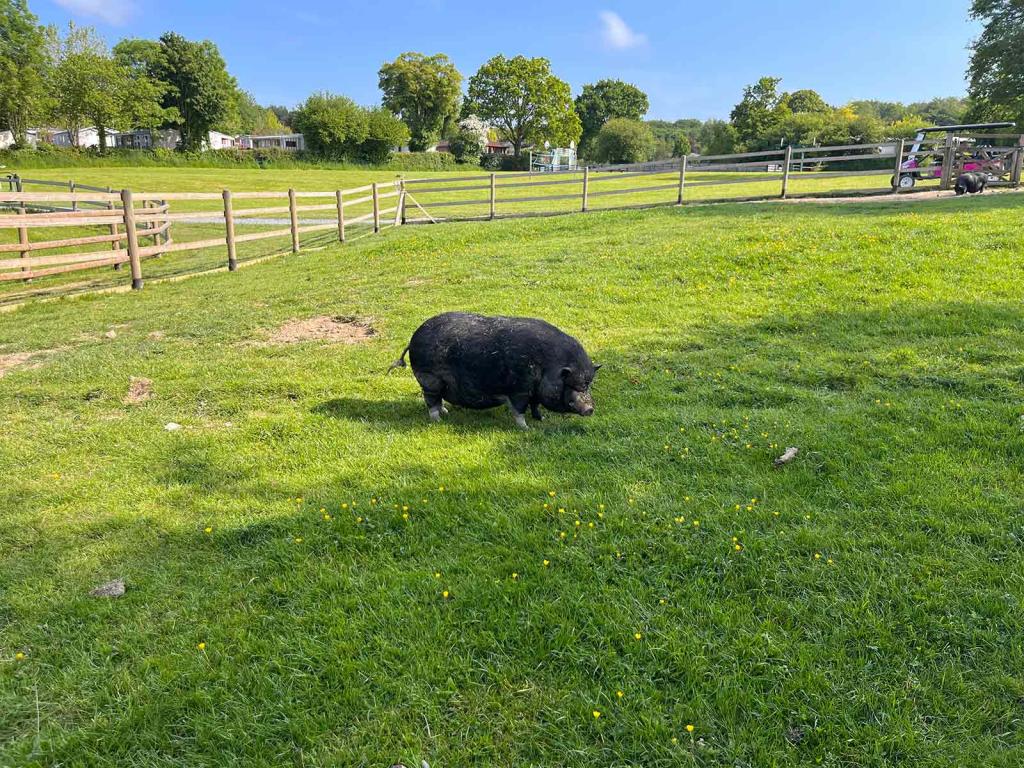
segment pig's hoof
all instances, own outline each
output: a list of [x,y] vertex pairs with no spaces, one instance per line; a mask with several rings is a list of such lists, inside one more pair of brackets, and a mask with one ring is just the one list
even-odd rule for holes
[[515,418],[515,422],[517,427],[523,430],[529,430],[529,427],[523,414],[516,414]]
[[440,422],[442,413],[447,413],[446,409],[434,407],[429,409],[429,417],[431,422],[436,423]]
[[532,418],[537,421],[543,421],[545,418],[544,414],[538,410],[532,411]]
[[440,411],[441,415],[446,417],[449,413],[449,411],[445,406],[441,406]]

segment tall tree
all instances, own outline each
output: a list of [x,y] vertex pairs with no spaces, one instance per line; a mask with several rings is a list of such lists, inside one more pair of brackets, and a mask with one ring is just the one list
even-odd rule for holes
[[638,121],[645,115],[649,108],[649,101],[647,95],[635,86],[620,80],[604,79],[594,84],[584,85],[581,94],[575,98],[575,107],[582,125],[581,147],[587,147],[604,124],[610,119],[621,118]]
[[457,115],[462,77],[448,57],[442,53],[429,56],[413,52],[405,52],[393,61],[385,63],[379,70],[379,86],[384,95],[382,103],[408,126],[410,134],[409,146],[412,151],[423,151],[435,143]]
[[655,138],[650,128],[640,121],[626,118],[612,118],[603,125],[594,140],[594,159],[600,162],[611,163],[635,163],[650,160],[655,150]]
[[53,46],[53,62],[51,82],[53,94],[51,117],[60,125],[68,130],[72,145],[77,147],[81,128],[94,125],[98,132],[100,151],[106,150],[108,129],[154,128],[169,117],[160,104],[164,88],[144,73],[119,62],[110,55],[105,43],[93,29],[69,25],[66,36],[56,39]]
[[538,142],[546,140],[564,145],[579,139],[582,129],[572,101],[569,85],[552,74],[548,59],[519,56],[510,59],[499,54],[485,63],[469,81],[467,101],[463,108],[466,114],[474,113],[497,126],[512,144],[516,156],[520,155],[524,145],[531,141]]
[[973,43],[969,71],[969,94],[974,104],[972,112],[978,118],[1012,120],[1024,126],[1024,3],[1020,0],[973,0],[970,12],[972,18],[982,21],[983,27],[981,34]]
[[775,130],[780,118],[779,109],[781,100],[777,90],[781,78],[761,77],[756,84],[745,87],[742,100],[733,109],[730,116],[731,121],[741,141],[750,146],[760,146]]
[[190,41],[174,32],[164,33],[157,42],[144,40],[122,40],[114,49],[115,58],[122,63],[148,75],[151,79],[166,84],[166,91],[162,104],[164,108],[176,110],[176,117],[167,124],[180,129],[182,149],[195,151],[202,148],[210,130],[221,124],[237,118],[237,83],[229,73],[216,45],[210,41]]
[[367,114],[349,98],[324,92],[311,95],[293,113],[293,128],[304,135],[306,145],[313,153],[323,157],[340,159],[353,154],[356,147],[367,138],[369,126]]
[[48,100],[46,82],[47,75],[46,32],[38,25],[36,17],[30,12],[25,0],[0,0],[0,119],[13,133],[15,142],[20,145],[25,143],[27,132],[32,123],[46,115]]
[[829,113],[832,109],[817,92],[811,89],[801,89],[783,96],[781,102],[786,104],[791,112],[796,113],[806,112],[817,113]]

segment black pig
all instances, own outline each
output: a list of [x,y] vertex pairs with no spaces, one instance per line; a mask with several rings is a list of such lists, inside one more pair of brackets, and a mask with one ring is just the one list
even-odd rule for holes
[[474,409],[485,409],[507,404],[519,428],[527,429],[525,414],[529,407],[534,419],[543,420],[540,406],[552,411],[590,416],[595,410],[590,388],[599,365],[594,365],[579,342],[547,322],[537,319],[452,312],[438,315],[427,320],[414,332],[409,345],[389,369],[404,367],[407,352],[415,376],[422,389],[431,420],[437,422],[446,412],[443,401]]
[[955,192],[958,196],[967,193],[979,193],[983,192],[987,183],[987,178],[986,174],[979,172],[966,172],[958,176],[955,183]]

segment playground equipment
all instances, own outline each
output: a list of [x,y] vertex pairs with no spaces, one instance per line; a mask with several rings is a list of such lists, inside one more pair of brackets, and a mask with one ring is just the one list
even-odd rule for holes
[[571,147],[567,148],[550,148],[540,152],[530,152],[530,172],[542,172],[574,171],[578,169],[576,148]]
[[[985,123],[927,127],[919,129],[901,166],[898,187],[903,190],[911,190],[919,179],[941,179],[945,189],[961,172],[978,171],[985,173],[990,182],[1007,181],[1012,174],[1014,166],[1024,146],[1024,137],[1007,133],[983,133],[989,131],[1016,127],[1014,122]],[[1016,141],[1012,146],[999,146],[999,140]],[[928,137],[945,133],[945,141]]]

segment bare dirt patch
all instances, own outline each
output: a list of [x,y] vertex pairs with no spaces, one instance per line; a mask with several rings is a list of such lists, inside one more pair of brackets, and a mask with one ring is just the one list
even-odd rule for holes
[[366,342],[373,338],[376,332],[368,321],[352,317],[337,317],[322,316],[313,318],[292,320],[277,328],[266,340],[266,344],[290,344],[311,341],[322,341],[333,343],[355,344]]
[[57,348],[52,350],[39,350],[31,352],[16,352],[0,354],[0,378],[4,377],[6,373],[18,368],[31,369],[40,367],[43,362],[43,358],[51,354],[59,351]]
[[152,398],[153,394],[153,382],[148,378],[132,376],[130,380],[128,391],[122,402],[126,405],[131,405],[140,404]]

